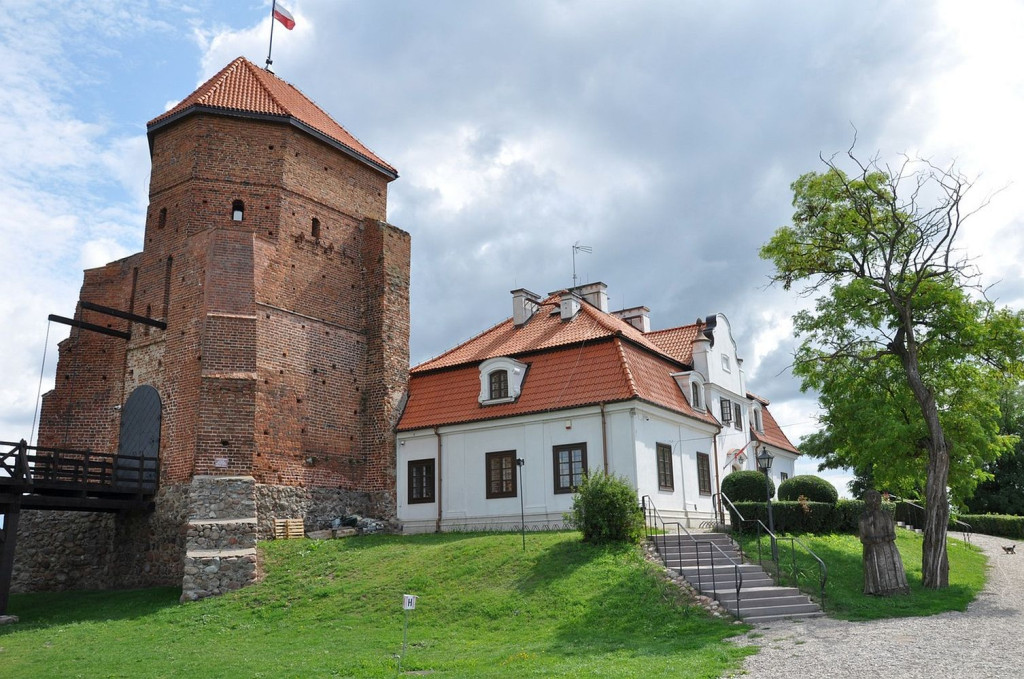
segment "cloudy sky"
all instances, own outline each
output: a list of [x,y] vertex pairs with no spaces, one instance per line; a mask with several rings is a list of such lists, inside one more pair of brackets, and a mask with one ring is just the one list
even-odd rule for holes
[[[815,428],[815,398],[802,393],[787,369],[794,345],[789,319],[802,300],[765,285],[769,270],[756,251],[791,216],[790,182],[857,139],[859,153],[895,161],[904,153],[958,166],[977,181],[977,199],[996,194],[963,239],[1001,304],[1024,305],[1021,156],[1024,103],[1024,8],[1019,2],[699,2],[687,0],[287,0],[297,28],[274,31],[274,68],[401,173],[390,190],[389,221],[413,234],[412,361],[419,364],[511,314],[509,290],[523,286],[542,294],[572,284],[572,244],[593,247],[575,261],[581,282],[607,282],[614,307],[648,305],[655,328],[672,327],[721,311],[734,325],[751,390],[769,397],[776,417],[794,442]],[[239,54],[262,66],[269,36],[269,3],[261,0],[5,0],[0,22],[0,242],[4,271],[0,291],[0,440],[30,436],[45,345],[49,349],[42,388],[51,384],[57,344],[68,328],[47,325],[46,314],[72,315],[83,270],[141,250],[150,169],[144,126]]]

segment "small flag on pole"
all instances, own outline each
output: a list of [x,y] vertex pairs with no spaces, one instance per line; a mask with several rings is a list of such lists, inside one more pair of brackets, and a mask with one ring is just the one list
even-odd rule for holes
[[273,18],[283,24],[286,29],[291,30],[295,27],[295,21],[291,13],[286,9],[275,3],[273,9]]

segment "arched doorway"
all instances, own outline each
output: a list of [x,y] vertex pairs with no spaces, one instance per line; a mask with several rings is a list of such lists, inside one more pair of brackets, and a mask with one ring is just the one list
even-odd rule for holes
[[156,389],[148,385],[143,385],[136,388],[130,395],[122,409],[117,460],[115,470],[115,483],[119,486],[137,486],[140,490],[153,491],[157,484],[162,409],[160,396]]

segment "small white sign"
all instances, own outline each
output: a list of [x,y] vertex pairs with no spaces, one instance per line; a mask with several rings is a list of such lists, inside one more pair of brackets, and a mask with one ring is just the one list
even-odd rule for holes
[[409,595],[407,594],[403,596],[403,610],[414,610],[416,607],[417,595]]
[[229,464],[228,462],[228,458],[224,457],[214,457],[214,468],[228,468]]

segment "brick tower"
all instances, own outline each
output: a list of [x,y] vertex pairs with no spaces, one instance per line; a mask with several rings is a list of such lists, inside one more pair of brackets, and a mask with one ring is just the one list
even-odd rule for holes
[[[41,530],[100,545],[87,569],[70,562],[55,545],[42,545],[17,565],[16,586],[35,578],[44,588],[185,583],[186,598],[224,591],[255,575],[255,541],[270,536],[274,518],[304,517],[307,529],[321,528],[343,513],[359,512],[387,519],[394,518],[394,426],[407,384],[409,321],[409,234],[386,223],[387,186],[398,174],[294,87],[239,57],[172,109],[148,123],[152,170],[143,252],[86,272],[81,299],[167,322],[164,330],[98,316],[90,320],[132,333],[128,341],[76,331],[61,344],[56,388],[44,398],[39,444],[117,450],[121,433],[120,408],[139,387],[155,388],[160,403],[159,488],[152,514],[78,517],[49,512],[23,518],[22,539],[31,543]],[[59,581],[39,570],[40,553],[52,572],[82,573]],[[210,563],[220,564],[220,572],[199,581]]]

